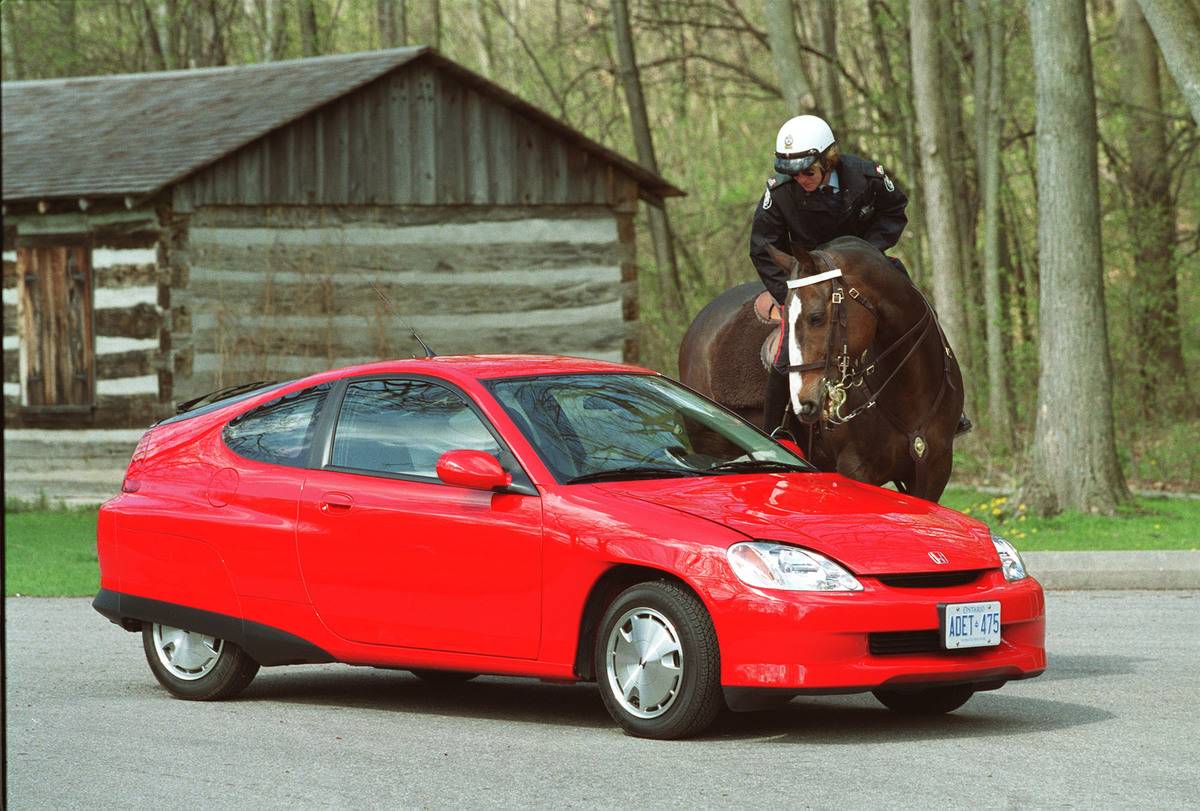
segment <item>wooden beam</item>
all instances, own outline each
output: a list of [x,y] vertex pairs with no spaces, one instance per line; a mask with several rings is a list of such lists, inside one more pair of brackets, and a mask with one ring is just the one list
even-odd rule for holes
[[18,237],[45,234],[79,234],[110,227],[119,227],[125,230],[136,230],[144,225],[150,230],[158,229],[154,212],[146,210],[129,212],[117,210],[110,212],[96,212],[88,214],[67,213],[44,216],[13,215],[6,218],[6,224],[17,228]]

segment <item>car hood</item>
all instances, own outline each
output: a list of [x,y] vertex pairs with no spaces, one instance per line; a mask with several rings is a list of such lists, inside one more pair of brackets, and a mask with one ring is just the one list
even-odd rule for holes
[[751,538],[781,541],[818,551],[859,574],[890,574],[994,568],[1001,565],[986,526],[954,511],[923,500],[855,482],[835,474],[758,474],[679,479],[640,480],[601,485],[610,496],[652,503],[723,525]]

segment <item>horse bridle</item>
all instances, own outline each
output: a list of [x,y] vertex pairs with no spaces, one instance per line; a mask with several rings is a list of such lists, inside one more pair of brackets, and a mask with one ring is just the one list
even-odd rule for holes
[[[823,400],[821,422],[829,426],[843,425],[876,405],[879,398],[916,351],[932,328],[937,327],[947,358],[952,356],[932,308],[924,298],[925,311],[915,324],[861,369],[850,356],[848,346],[848,318],[845,303],[848,297],[863,307],[878,324],[879,314],[876,306],[854,287],[845,288],[840,281],[843,277],[830,256],[822,251],[811,251],[812,255],[825,267],[825,271],[809,278],[809,283],[819,283],[827,279],[831,284],[828,311],[830,323],[824,360],[788,366],[786,371],[803,373],[820,370],[822,374],[821,389]],[[866,380],[881,362],[905,344],[916,333],[908,350],[888,376],[873,392]],[[863,386],[869,394],[866,400],[847,414],[841,413],[850,389]],[[944,366],[943,382],[930,413],[935,412],[943,396],[948,378],[948,370]],[[894,418],[884,410],[885,414],[897,429],[906,434],[911,432],[904,427],[897,425]],[[841,373],[837,383],[831,383],[831,371],[834,367]],[[866,364],[869,347],[858,361]],[[840,338],[841,351],[835,355],[834,350]],[[798,269],[798,260],[792,266],[793,276]],[[794,329],[788,340],[796,340]],[[918,428],[923,429],[927,416]],[[797,287],[794,282],[789,287]]]

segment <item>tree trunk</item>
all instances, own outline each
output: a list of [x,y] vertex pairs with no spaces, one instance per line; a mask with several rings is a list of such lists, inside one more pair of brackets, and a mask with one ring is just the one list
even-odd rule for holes
[[1007,368],[1004,347],[1004,311],[1001,291],[999,190],[1000,184],[1000,141],[1004,122],[1001,113],[1003,93],[1004,41],[1001,8],[990,2],[988,8],[979,10],[981,16],[980,25],[985,31],[985,36],[977,38],[976,55],[987,54],[987,60],[977,59],[976,71],[985,77],[983,83],[976,81],[977,120],[983,123],[976,131],[983,136],[978,144],[983,156],[980,176],[983,187],[983,262],[988,384],[988,425],[993,442],[1003,447],[1012,447],[1014,441],[1008,397]]
[[1029,13],[1035,76],[1038,228],[1040,279],[1039,381],[1034,435],[1022,499],[1038,514],[1053,514],[1065,509],[1111,514],[1128,495],[1116,455],[1112,411],[1112,379],[1107,336],[1101,256],[1097,156],[1098,141],[1092,71],[1084,0],[1029,0]]
[[946,118],[948,153],[947,157],[954,196],[959,244],[959,261],[968,343],[958,350],[972,359],[984,357],[984,343],[982,282],[976,247],[976,227],[979,199],[979,183],[972,184],[973,162],[971,158],[970,138],[964,122],[963,105],[963,63],[953,6],[942,4],[943,14],[937,22],[942,94]]
[[315,56],[319,54],[318,31],[314,0],[300,0],[299,11],[299,16],[302,52],[304,56]]
[[0,34],[2,34],[2,46],[0,50],[3,56],[4,80],[9,81],[24,79],[24,67],[22,58],[23,44],[16,27],[14,7],[14,3],[8,2],[0,5]]
[[[908,214],[909,222],[900,247],[906,251],[910,273],[914,281],[919,284],[925,271],[925,260],[921,236],[924,230],[924,203],[918,178],[920,170],[918,158],[914,146],[916,142],[910,96],[907,92],[902,91],[893,71],[880,17],[885,13],[879,0],[866,0],[872,36],[873,49],[880,62],[880,71],[883,82],[885,98],[893,101],[896,116],[900,158],[902,165],[900,172],[889,172],[899,178],[909,199]],[[905,53],[904,64],[909,61]]]
[[1200,126],[1200,13],[1192,0],[1138,0],[1146,20],[1153,31],[1168,69],[1181,92],[1196,123]]
[[79,69],[77,12],[75,0],[68,0],[59,4],[60,34],[65,55],[60,67],[61,75],[66,76],[75,76]]
[[442,48],[442,19],[441,4],[440,0],[431,0],[431,4],[433,21],[433,47],[438,50]]
[[[639,164],[652,172],[659,172],[637,65],[626,0],[612,0],[613,25],[618,57],[618,68],[629,111]],[[673,289],[671,304],[682,309],[683,289],[676,262],[672,237],[664,202],[663,207],[648,205],[648,213],[658,272],[665,275]]]
[[141,0],[141,7],[144,28],[143,33],[151,59],[151,64],[154,70],[162,71],[168,69],[158,30],[152,11],[147,0]]
[[1173,411],[1190,401],[1182,349],[1176,271],[1173,252],[1175,217],[1167,162],[1161,159],[1168,151],[1158,68],[1158,48],[1135,0],[1122,0],[1118,29],[1126,98],[1132,103],[1127,113],[1126,139],[1132,168],[1123,182],[1131,197],[1129,228],[1133,242],[1135,267],[1134,306],[1139,371],[1141,375],[1141,401],[1148,417],[1163,410]]
[[473,10],[478,30],[477,45],[477,51],[480,67],[480,72],[485,76],[494,76],[494,43],[491,28],[490,15],[485,6],[485,0],[473,0]]
[[766,29],[771,52],[779,79],[780,86],[789,117],[812,112],[816,109],[816,102],[803,71],[800,45],[795,27],[794,8],[791,0],[766,0]]
[[396,48],[400,43],[397,36],[398,32],[397,27],[396,0],[376,0],[376,16],[379,35],[379,48]]
[[959,359],[968,395],[972,392],[969,357],[967,324],[964,305],[956,200],[949,159],[947,121],[942,94],[935,0],[911,0],[912,74],[918,138],[922,152],[922,174],[926,204],[925,215],[930,246],[932,286],[939,318],[947,336]]
[[825,104],[825,116],[835,133],[840,132],[845,133],[848,129],[845,117],[845,107],[838,80],[837,27],[838,4],[830,2],[817,2],[815,8],[819,23],[820,47],[826,58],[821,61],[820,66],[821,86]]
[[223,66],[227,64],[227,58],[224,40],[225,34],[222,28],[218,9],[217,0],[208,0],[208,12],[211,30],[208,64],[212,66]]

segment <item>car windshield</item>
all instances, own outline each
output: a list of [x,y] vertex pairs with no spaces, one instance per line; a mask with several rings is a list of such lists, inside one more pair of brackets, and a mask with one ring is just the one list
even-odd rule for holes
[[642,374],[575,374],[491,380],[487,385],[560,483],[756,472],[814,471],[808,463],[735,415],[665,377]]

